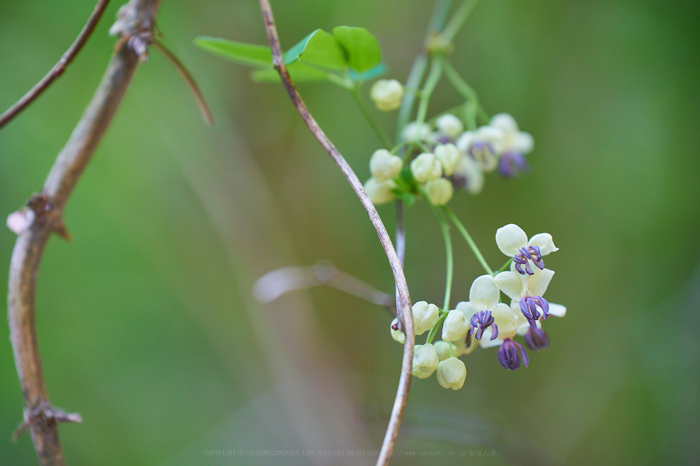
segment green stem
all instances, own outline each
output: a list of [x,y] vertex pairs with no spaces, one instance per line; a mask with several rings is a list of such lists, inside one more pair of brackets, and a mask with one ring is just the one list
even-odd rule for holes
[[479,262],[488,274],[494,276],[495,274],[491,268],[488,265],[486,261],[476,245],[464,226],[451,210],[446,206],[441,207],[449,219],[453,222],[459,231],[465,239],[471,248]]
[[445,61],[442,56],[434,56],[431,61],[431,67],[424,86],[422,90],[416,119],[416,124],[419,126],[423,124],[426,116],[429,102],[431,95],[437,84],[442,74],[443,69],[443,65]]
[[445,43],[450,43],[454,38],[472,12],[479,0],[464,0],[457,9],[443,30],[442,35]]
[[439,319],[435,325],[430,331],[426,340],[426,344],[431,344],[437,333],[437,329],[439,328],[441,324],[446,318],[448,314],[449,313],[445,313],[441,315]]
[[391,140],[388,137],[372,112],[369,108],[359,92],[359,86],[355,85],[350,91],[364,116],[380,141],[388,151],[392,148]]
[[477,115],[479,108],[478,96],[472,87],[468,85],[455,69],[449,61],[445,60],[445,64],[444,68],[446,78],[455,89],[468,102],[467,117],[467,125],[469,130],[475,130],[477,126]]
[[451,291],[453,279],[453,253],[451,239],[449,229],[449,225],[440,211],[439,208],[431,204],[431,207],[437,218],[441,228],[445,244],[446,256],[446,280],[444,302],[442,309],[447,311],[449,308]]
[[494,273],[497,274],[506,270],[510,265],[512,261],[512,258],[510,258]]

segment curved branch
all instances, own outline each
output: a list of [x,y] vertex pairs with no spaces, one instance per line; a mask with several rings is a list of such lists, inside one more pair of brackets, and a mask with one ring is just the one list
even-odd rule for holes
[[375,229],[393,272],[398,296],[397,314],[402,321],[406,337],[405,341],[400,380],[389,423],[378,459],[377,464],[387,464],[391,456],[406,403],[410,386],[414,341],[415,343],[410,297],[402,266],[386,229],[376,209],[364,190],[363,186],[347,162],[324,133],[310,114],[294,85],[285,66],[269,0],[260,0],[261,10],[273,56],[273,65],[278,72],[292,102],[303,120],[313,135],[334,161],[348,181],[363,205]]
[[29,429],[40,465],[63,465],[64,460],[58,437],[57,423],[80,420],[78,416],[64,413],[53,408],[49,401],[42,370],[36,334],[34,301],[36,277],[43,250],[52,231],[65,233],[62,218],[62,213],[69,196],[107,129],[128,87],[142,55],[133,49],[133,44],[145,41],[152,35],[153,19],[162,0],[133,0],[120,10],[120,15],[130,9],[133,27],[130,38],[124,34],[91,101],[51,170],[40,194],[29,200],[28,205],[33,214],[29,223],[19,235],[12,254],[9,276],[8,305],[8,314],[13,350],[24,401],[24,421],[19,430]]
[[63,55],[56,65],[28,92],[16,103],[0,116],[0,129],[16,116],[42,93],[57,78],[62,75],[66,68],[72,61],[87,41],[97,24],[108,4],[110,0],[99,0],[83,29],[70,47]]

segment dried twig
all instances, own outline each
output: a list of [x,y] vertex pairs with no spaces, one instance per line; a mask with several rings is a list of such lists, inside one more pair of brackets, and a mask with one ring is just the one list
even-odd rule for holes
[[270,5],[268,0],[260,0],[261,10],[273,56],[273,65],[278,72],[292,102],[303,120],[313,135],[338,166],[359,198],[369,217],[376,231],[392,270],[397,288],[398,315],[403,324],[406,335],[400,380],[389,423],[377,463],[382,465],[387,464],[391,456],[405,406],[410,386],[414,341],[414,336],[410,297],[402,266],[385,227],[374,206],[365,192],[361,183],[347,162],[324,133],[310,114],[295,87],[284,64],[281,48]]
[[36,276],[42,253],[50,234],[55,231],[65,233],[62,217],[63,210],[68,198],[105,132],[123,97],[139,62],[144,56],[144,47],[151,42],[155,15],[162,0],[132,0],[119,11],[118,30],[122,38],[91,101],[51,170],[40,194],[32,198],[28,204],[32,214],[17,239],[12,255],[9,275],[8,314],[14,355],[24,400],[24,421],[19,430],[29,429],[41,465],[64,465],[64,460],[57,433],[57,423],[79,421],[79,416],[64,413],[51,406],[43,376],[36,334],[34,301]]
[[84,45],[96,26],[110,0],[99,0],[83,29],[70,47],[63,55],[56,65],[28,92],[16,103],[0,116],[0,129],[15,117],[44,91],[57,78],[62,74]]

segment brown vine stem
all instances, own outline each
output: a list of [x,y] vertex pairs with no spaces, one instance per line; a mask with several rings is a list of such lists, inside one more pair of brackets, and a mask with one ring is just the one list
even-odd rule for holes
[[8,313],[12,345],[24,401],[24,421],[17,432],[29,429],[40,465],[65,465],[56,425],[61,422],[79,421],[81,417],[57,410],[50,404],[42,370],[35,325],[35,310],[34,306],[36,277],[42,253],[51,233],[56,232],[65,234],[62,217],[63,210],[69,196],[108,127],[129,85],[140,59],[143,60],[145,45],[151,43],[155,15],[162,0],[132,0],[120,9],[117,32],[121,35],[117,48],[91,101],[50,171],[41,193],[29,200],[28,205],[33,213],[31,222],[19,235],[12,254],[9,276]]
[[63,55],[55,66],[29,91],[17,102],[0,116],[0,129],[4,126],[16,116],[33,101],[45,90],[49,87],[52,82],[62,74],[85,44],[99,21],[110,0],[99,0],[96,5],[92,13],[81,32],[67,51]]
[[404,331],[406,335],[400,379],[395,400],[383,443],[377,461],[378,466],[387,464],[392,454],[410,388],[414,338],[410,296],[401,263],[387,231],[379,215],[356,175],[344,158],[324,133],[307,109],[294,85],[284,64],[281,48],[269,0],[260,0],[261,10],[273,57],[273,65],[278,72],[292,102],[308,128],[320,144],[334,161],[348,181],[363,205],[378,236],[392,270],[396,284],[399,304],[397,311],[399,318],[403,323]]

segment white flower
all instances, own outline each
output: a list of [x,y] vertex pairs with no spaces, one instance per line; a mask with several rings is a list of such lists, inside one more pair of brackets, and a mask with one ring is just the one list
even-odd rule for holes
[[468,131],[462,134],[456,143],[459,150],[473,158],[484,172],[492,172],[498,165],[498,157],[499,153],[498,149],[500,140],[503,136],[503,132],[501,129],[486,125],[479,128],[475,131]]
[[390,332],[393,339],[398,342],[402,344],[406,343],[405,342],[405,334],[403,331],[399,330],[398,323],[398,318],[394,318],[391,324],[390,328]]
[[442,333],[442,339],[445,341],[451,341],[451,342],[464,339],[469,330],[470,326],[469,321],[462,310],[456,309],[449,311],[448,315],[443,324]]
[[531,152],[534,147],[534,139],[529,133],[519,131],[518,125],[513,117],[506,113],[501,113],[493,116],[490,121],[489,125],[502,131],[502,136],[498,142],[497,149],[499,153],[516,152],[523,155]]
[[412,307],[414,330],[416,335],[421,335],[435,326],[439,318],[439,308],[434,304],[429,304],[425,301],[418,301]]
[[439,362],[438,353],[437,355],[436,348],[431,344],[428,343],[424,345],[415,345],[414,350],[412,369],[412,374],[417,377],[422,379],[427,378],[437,369]]
[[438,356],[439,361],[445,360],[452,356],[460,356],[461,352],[454,343],[441,340],[436,342],[434,346]]
[[[499,324],[495,321],[496,316],[505,317],[511,313],[510,307],[503,303],[499,303],[500,293],[499,287],[494,278],[490,275],[483,275],[475,279],[470,289],[470,301],[458,303],[457,309],[461,310],[470,322],[471,326],[470,333],[478,340],[482,340],[484,332],[488,329],[492,331],[489,334],[489,338],[499,336],[501,330]],[[504,322],[507,332],[509,328],[508,322]]]
[[451,357],[439,363],[437,369],[437,378],[440,385],[444,388],[450,388],[454,390],[462,389],[467,373],[466,368],[463,362],[455,357]]
[[[549,314],[563,316],[567,310],[564,306],[556,305],[551,305],[542,297],[546,290],[555,272],[548,269],[537,270],[531,275],[523,275],[513,272],[501,272],[495,278],[501,291],[512,299],[511,307],[513,312],[517,314],[518,309],[531,328],[537,328],[537,321],[541,318],[547,318]],[[519,328],[523,324],[522,320],[518,324]]]
[[442,176],[442,166],[439,160],[431,153],[422,153],[415,158],[410,164],[410,168],[414,178],[417,182],[422,183],[438,179]]
[[435,157],[440,161],[445,175],[451,176],[461,156],[459,149],[454,144],[445,144],[443,145],[439,145],[435,147],[434,152]]
[[439,178],[436,180],[430,181],[425,184],[425,188],[429,201],[434,205],[439,206],[447,204],[451,199],[453,195],[453,187],[451,182],[444,178]]
[[375,178],[371,178],[363,185],[366,192],[373,204],[377,205],[389,202],[394,199],[394,193],[391,191],[396,187],[396,183],[392,179],[382,182],[378,182]]
[[382,111],[389,111],[394,110],[400,107],[404,92],[404,88],[400,82],[396,80],[387,80],[381,79],[374,83],[370,91],[370,96],[379,110]]
[[452,179],[455,187],[464,189],[468,192],[473,195],[480,193],[483,188],[484,182],[484,175],[482,170],[476,161],[472,159],[469,155],[462,155],[459,160],[453,172]]
[[[509,224],[498,229],[496,235],[496,241],[499,248],[505,255],[513,257],[515,268],[520,274],[527,274],[532,275],[533,271],[529,264],[530,261],[540,269],[544,269],[544,263],[541,257],[559,249],[554,245],[551,234],[545,233],[541,233],[534,236],[528,241],[525,232],[518,226],[514,224]],[[525,264],[525,271],[520,267]]]
[[410,122],[403,128],[401,132],[400,139],[404,141],[408,141],[425,140],[429,138],[431,134],[431,129],[428,124],[424,123],[419,126],[416,122]]
[[435,125],[438,131],[443,134],[454,140],[462,133],[464,126],[460,119],[454,115],[450,114],[446,114],[441,116],[435,121]]
[[403,163],[401,158],[384,149],[379,149],[374,152],[370,160],[370,170],[373,178],[380,183],[391,179],[398,176],[403,166]]

